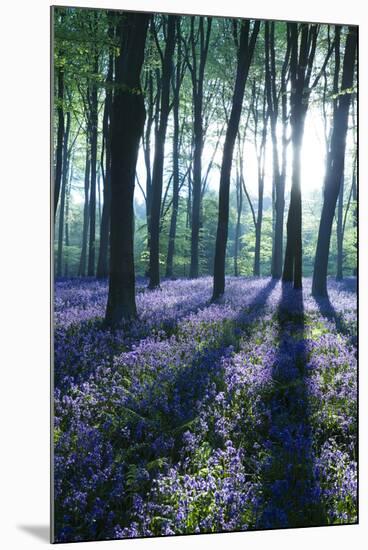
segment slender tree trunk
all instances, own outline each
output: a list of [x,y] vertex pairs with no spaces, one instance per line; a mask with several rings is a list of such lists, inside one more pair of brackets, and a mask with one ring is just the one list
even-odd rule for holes
[[207,18],[207,29],[205,33],[204,24],[204,17],[199,18],[199,65],[197,70],[196,47],[194,24],[195,17],[191,18],[191,33],[192,61],[189,65],[192,77],[193,91],[194,123],[194,140],[193,163],[192,215],[190,278],[197,278],[199,274],[199,242],[201,219],[202,166],[202,155],[204,143],[203,114],[203,95],[204,73],[207,58],[211,28],[211,18]]
[[73,169],[74,161],[72,156],[69,162],[71,167],[70,172],[69,180],[67,185],[65,205],[65,245],[66,251],[65,249],[64,270],[64,276],[67,277],[69,276],[69,253],[68,248],[70,245],[69,224],[70,212],[71,186],[73,178]]
[[259,277],[260,275],[260,261],[261,239],[262,224],[263,212],[263,203],[264,181],[264,177],[261,177],[259,181],[258,198],[258,204],[257,219],[255,241],[255,253],[254,260],[253,275]]
[[[89,244],[88,271],[88,276],[95,276],[95,256],[96,220],[96,194],[97,172],[97,152],[98,130],[98,103],[97,86],[94,82],[91,89],[91,101],[90,99],[91,107],[90,117],[91,121],[91,171],[90,194],[90,203]],[[95,51],[94,60],[94,70],[95,74],[98,74],[98,53]]]
[[58,242],[57,265],[56,273],[58,278],[62,276],[63,245],[64,224],[65,216],[65,208],[66,190],[68,179],[68,143],[70,130],[71,118],[70,112],[67,112],[66,116],[67,120],[63,140],[63,150],[62,155],[63,159],[62,168],[62,179],[60,199],[59,219],[58,234]]
[[62,162],[64,127],[64,112],[63,108],[64,94],[64,71],[63,67],[59,67],[57,71],[57,82],[58,86],[57,105],[58,126],[57,130],[56,153],[55,182],[54,180],[54,220],[55,222],[62,178]]
[[[150,218],[152,199],[152,185],[151,162],[151,133],[154,120],[154,106],[155,102],[153,94],[153,82],[152,69],[150,69],[147,79],[146,93],[147,99],[147,113],[146,126],[143,138],[143,148],[146,171],[146,194],[145,192],[146,212],[147,238],[147,251],[150,252]],[[145,275],[149,278],[149,264],[147,266]]]
[[203,138],[203,131],[201,118],[202,116],[202,100],[197,99],[194,106],[194,145],[193,168],[192,210],[191,253],[190,276],[192,278],[197,278],[199,273],[199,242],[200,220],[201,186],[202,160]]
[[272,278],[279,279],[282,275],[283,247],[283,236],[285,196],[286,159],[287,141],[286,134],[288,121],[287,108],[287,75],[290,53],[290,41],[288,40],[284,59],[281,71],[280,84],[281,107],[282,119],[282,141],[281,166],[280,166],[278,141],[277,136],[277,126],[280,100],[276,87],[276,64],[275,47],[274,22],[265,22],[265,77],[266,95],[270,119],[271,135],[273,159],[272,169],[273,173],[273,203],[274,207],[273,214],[273,235],[271,269]]
[[237,213],[235,233],[234,246],[234,275],[237,277],[239,274],[238,263],[238,259],[240,248],[241,226],[241,217],[243,206],[243,200],[242,187],[239,173],[236,182],[236,189],[237,209]]
[[177,221],[179,202],[179,171],[178,152],[177,129],[174,129],[173,160],[173,187],[172,210],[170,222],[168,250],[166,264],[166,277],[173,277],[173,263],[175,248],[175,244]]
[[109,243],[110,221],[111,199],[111,158],[110,135],[110,123],[105,105],[104,121],[103,128],[103,136],[105,152],[105,172],[103,178],[103,205],[101,218],[99,254],[98,258],[96,276],[99,280],[108,277],[108,253]]
[[89,197],[90,175],[91,160],[90,159],[89,134],[87,129],[86,140],[86,155],[85,166],[84,189],[84,199],[83,222],[82,243],[80,260],[79,271],[79,277],[86,277],[87,253],[88,227],[89,225]]
[[[109,56],[109,61],[106,82],[107,86],[106,93],[103,120],[103,140],[105,155],[105,171],[103,175],[103,204],[100,229],[100,242],[96,276],[99,280],[108,277],[108,253],[109,243],[110,221],[111,199],[111,141],[110,137],[111,127],[112,95],[112,88],[114,57],[112,49],[110,49]],[[108,32],[110,37],[114,37],[114,28],[110,23]]]
[[291,127],[291,139],[293,151],[292,172],[292,183],[287,224],[287,239],[283,275],[283,282],[292,282],[295,289],[302,289],[302,208],[301,185],[301,151],[305,120],[311,91],[309,85],[315,54],[318,31],[318,25],[300,24],[301,33],[298,32],[298,23],[288,23],[288,37],[291,55],[290,68],[291,88],[290,105],[291,115],[290,119]]
[[217,229],[214,268],[214,274],[213,293],[212,300],[216,300],[224,293],[225,287],[225,262],[228,231],[229,207],[229,196],[230,178],[232,165],[234,145],[239,126],[239,122],[242,108],[245,86],[251,62],[260,25],[260,21],[255,21],[250,40],[249,40],[250,25],[249,21],[242,21],[239,44],[237,70],[231,111],[224,144],[220,180],[218,224]]
[[[352,188],[352,198],[354,202],[353,219],[353,227],[355,231],[357,228],[358,221],[357,204],[357,192],[356,171],[356,157],[355,159],[353,171]],[[353,269],[353,276],[357,276],[357,269],[355,266]],[[355,240],[354,245],[357,250],[357,240]]]
[[170,223],[168,248],[166,266],[166,277],[173,277],[173,261],[175,249],[175,244],[177,220],[179,203],[179,103],[181,79],[181,53],[180,30],[180,20],[178,20],[177,25],[178,49],[176,74],[175,78],[174,99],[173,106],[174,132],[173,137],[173,187],[172,210]]
[[344,173],[344,166],[346,143],[346,138],[348,126],[349,109],[352,95],[350,91],[353,85],[356,52],[357,48],[357,27],[349,27],[345,48],[342,74],[341,93],[334,111],[332,136],[328,163],[325,177],[324,198],[319,229],[312,284],[312,295],[317,296],[327,296],[327,275],[329,251],[333,220],[341,183]]
[[160,280],[159,244],[161,204],[163,181],[164,153],[166,133],[169,112],[170,84],[172,69],[172,63],[175,45],[175,38],[176,16],[168,16],[167,35],[166,45],[162,65],[161,114],[158,129],[156,134],[154,160],[152,178],[152,198],[150,228],[150,250],[149,289],[159,288]]
[[144,100],[141,91],[140,75],[143,62],[149,14],[128,12],[121,19],[121,46],[116,69],[116,82],[118,86],[114,95],[111,125],[111,223],[109,289],[105,320],[107,325],[113,327],[120,326],[123,322],[136,317],[134,253],[134,193],[136,166],[140,141],[143,133],[145,114]]
[[267,133],[268,113],[266,115],[266,90],[265,88],[263,99],[263,108],[261,112],[262,126],[263,124],[261,142],[258,153],[257,135],[258,127],[258,94],[257,96],[257,100],[252,102],[255,122],[255,144],[257,152],[258,176],[258,201],[257,218],[255,226],[255,250],[253,272],[253,276],[260,276],[260,262],[261,240],[263,213],[264,182],[265,166],[265,154]]
[[344,177],[342,177],[338,199],[337,216],[336,232],[337,242],[337,261],[336,280],[343,280],[343,208],[344,186]]
[[292,130],[293,159],[292,164],[292,183],[288,216],[287,221],[287,241],[285,255],[283,275],[283,282],[294,282],[294,288],[298,289],[302,288],[302,237],[301,239],[302,221],[301,186],[300,187],[301,171],[301,155],[302,139],[304,127],[304,121],[301,114],[300,118],[295,120]]
[[101,165],[99,171],[98,169],[97,180],[97,190],[98,194],[97,211],[98,212],[97,223],[100,227],[101,223],[101,174]]

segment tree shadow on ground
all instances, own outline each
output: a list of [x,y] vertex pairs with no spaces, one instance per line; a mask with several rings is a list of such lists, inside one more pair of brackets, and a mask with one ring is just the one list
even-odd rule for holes
[[337,312],[335,308],[331,302],[329,297],[314,297],[318,308],[319,313],[328,320],[334,323],[336,328],[337,332],[344,335],[348,333],[348,328],[344,321],[343,314]]
[[268,433],[264,442],[267,455],[261,473],[262,510],[257,523],[257,528],[277,528],[325,525],[328,521],[320,499],[320,489],[314,471],[313,435],[310,420],[310,409],[305,366],[307,353],[305,337],[305,317],[302,291],[292,289],[291,285],[284,283],[277,311],[278,333],[277,332],[278,347],[272,368],[272,393],[268,396],[269,418]]
[[[197,351],[193,351],[193,356],[189,364],[185,364],[184,368],[174,369],[170,385],[174,390],[171,399],[175,406],[170,406],[170,414],[164,426],[160,425],[160,429],[180,436],[184,428],[188,429],[199,413],[203,399],[208,399],[208,389],[214,382],[221,387],[223,380],[223,371],[221,363],[224,357],[231,355],[238,340],[245,332],[249,335],[255,327],[256,321],[261,318],[265,310],[268,298],[278,282],[271,278],[254,297],[245,310],[240,311],[231,321],[230,330],[228,325],[225,321],[219,331],[217,341]],[[144,411],[150,418],[155,417],[158,411],[160,418],[164,417],[164,408],[168,405],[161,400],[157,404],[158,410]],[[153,380],[152,387],[156,393],[158,380]],[[134,401],[129,405],[134,409]],[[137,405],[139,411],[140,401]]]
[[[132,414],[127,424],[130,434],[129,450],[121,448],[120,427],[114,441],[114,451],[118,454],[129,452],[125,457],[128,472],[141,471],[149,468],[150,479],[140,483],[138,479],[133,481],[134,493],[142,498],[148,498],[153,482],[162,473],[166,472],[166,466],[174,467],[180,459],[183,442],[182,437],[184,431],[191,428],[191,423],[197,419],[203,405],[203,401],[210,399],[213,385],[220,385],[223,377],[222,359],[232,352],[227,323],[222,323],[216,342],[198,350],[193,349],[193,355],[190,361],[181,368],[168,368],[169,384],[173,390],[166,400],[166,387],[160,387],[160,381],[156,379],[145,385],[148,407],[144,407],[140,396],[132,394],[132,399],[127,405]],[[238,338],[237,331],[252,330],[252,326],[263,313],[268,297],[277,284],[276,280],[268,280],[247,307],[231,320],[231,339],[233,343]],[[119,499],[119,520],[121,526],[129,526],[131,520],[133,493],[127,496],[127,502],[123,504],[123,499]],[[63,509],[56,514],[56,537],[63,527],[62,518],[67,511]],[[169,459],[169,464],[161,466],[158,461],[160,458]],[[102,527],[99,538],[106,538]],[[153,461],[157,461],[157,466],[152,467]]]

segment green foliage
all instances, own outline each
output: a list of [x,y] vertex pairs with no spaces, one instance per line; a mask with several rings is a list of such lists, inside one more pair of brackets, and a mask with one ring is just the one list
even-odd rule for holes
[[[70,185],[69,232],[69,245],[64,243],[63,264],[67,264],[70,276],[78,275],[82,239],[83,223],[84,182],[87,141],[87,130],[90,122],[89,97],[92,90],[98,89],[98,171],[101,175],[102,133],[104,103],[107,91],[115,92],[118,87],[107,79],[108,61],[111,53],[116,57],[121,53],[118,33],[108,31],[120,24],[123,13],[100,10],[55,7],[54,12],[54,101],[55,119],[54,143],[56,138],[57,108],[71,114],[69,181]],[[240,21],[213,18],[203,84],[203,122],[205,130],[201,177],[205,179],[208,166],[212,162],[202,202],[199,253],[199,275],[213,274],[214,257],[218,215],[218,185],[224,135],[229,114],[235,76],[237,51],[234,36],[239,33]],[[185,277],[189,275],[191,230],[190,213],[188,208],[190,179],[192,175],[193,151],[193,85],[188,63],[193,53],[189,45],[191,18],[182,17],[180,23],[183,70],[179,101],[180,137],[179,152],[180,196],[177,222],[173,268],[175,277]],[[354,219],[356,202],[350,193],[356,143],[356,122],[353,116],[350,121],[345,168],[344,215],[346,219],[343,249],[343,275],[353,274],[356,267],[356,230]],[[156,99],[160,84],[161,56],[165,39],[165,15],[157,14],[154,18],[157,41],[150,27],[147,37],[142,79],[142,86],[147,112],[157,113],[159,109]],[[303,191],[303,274],[308,276],[312,275],[323,194],[322,190],[313,194]],[[264,27],[262,23],[245,93],[240,129],[244,133],[251,103],[253,86],[259,96],[256,108],[259,117],[258,144],[260,139],[265,74]],[[172,211],[172,155],[173,119],[171,113],[167,130],[164,187],[169,183],[161,224],[160,241],[160,275],[165,276],[170,222]],[[254,267],[255,231],[253,219],[248,203],[243,192],[243,207],[240,222],[238,269],[239,275],[252,276]],[[136,271],[137,275],[146,275],[149,260],[146,209],[141,200],[135,203],[136,218],[134,242]],[[273,214],[269,187],[265,193],[262,226],[260,265],[261,275],[269,275],[271,267]],[[333,56],[326,67],[327,92],[323,93],[324,79],[321,78],[311,97],[311,105],[320,106],[328,134],[332,118],[333,101],[337,96],[331,93],[334,65]],[[230,192],[230,206],[226,264],[226,274],[233,274],[237,211],[235,185],[233,180]],[[276,22],[274,27],[275,41],[276,88],[279,89],[286,44],[286,23]],[[321,25],[317,47],[316,67],[321,67],[329,44],[327,26]],[[334,223],[331,241],[328,271],[335,276],[337,257],[336,227]],[[246,147],[254,146],[254,113],[250,115],[245,138]],[[57,100],[58,74],[61,70],[64,80],[64,101]],[[199,19],[197,15],[194,19],[195,49],[197,57],[199,52]],[[284,240],[286,242],[286,223],[290,182],[288,173],[286,185],[286,198]],[[151,133],[151,169],[154,150],[155,117]],[[250,196],[256,214],[258,206],[257,196]],[[97,212],[96,236],[98,245],[100,217]],[[343,27],[341,38],[341,55],[346,32]],[[216,156],[214,152],[221,130],[222,134]],[[235,181],[236,160],[235,156],[232,176]],[[267,156],[272,153],[270,143],[267,143]],[[153,89],[150,95],[148,84],[151,78]],[[266,166],[266,180],[272,177]],[[245,158],[245,179],[247,183],[247,163]],[[102,182],[101,177],[100,198],[102,204]],[[177,47],[174,60],[179,60]],[[58,218],[57,214],[55,235],[57,235]],[[339,93],[354,92],[356,88]],[[140,163],[140,171],[144,170],[144,164]]]

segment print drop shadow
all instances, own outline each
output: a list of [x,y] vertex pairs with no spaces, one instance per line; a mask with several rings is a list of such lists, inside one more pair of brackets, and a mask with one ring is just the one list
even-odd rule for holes
[[272,377],[273,387],[268,409],[268,426],[266,438],[263,444],[267,451],[267,456],[261,469],[261,500],[259,517],[256,528],[276,528],[318,526],[327,524],[327,516],[320,499],[320,489],[315,476],[312,442],[312,431],[310,419],[310,406],[308,400],[308,389],[305,368],[307,357],[307,351],[305,339],[305,320],[302,290],[294,290],[289,283],[283,283],[280,302],[277,311],[278,332],[277,336],[278,347],[272,369]]
[[17,529],[23,531],[28,534],[32,536],[42,542],[48,544],[50,541],[50,530],[49,525],[39,525],[17,525]]

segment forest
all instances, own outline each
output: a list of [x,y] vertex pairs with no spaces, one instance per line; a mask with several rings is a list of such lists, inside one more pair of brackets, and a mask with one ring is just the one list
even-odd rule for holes
[[53,540],[58,542],[353,523],[357,522],[357,283],[358,165],[357,135],[358,29],[354,26],[55,7],[52,11],[52,110],[53,268],[54,277],[53,446]]

